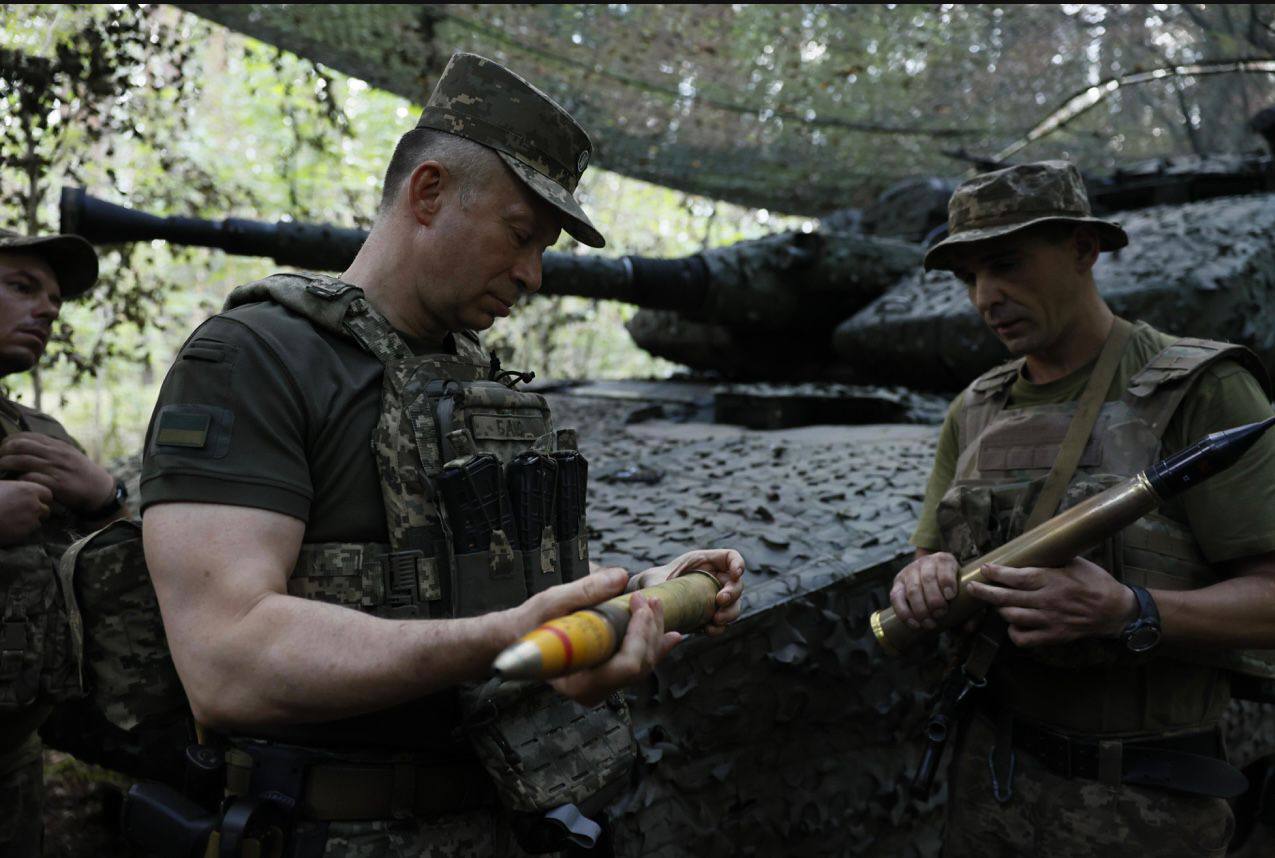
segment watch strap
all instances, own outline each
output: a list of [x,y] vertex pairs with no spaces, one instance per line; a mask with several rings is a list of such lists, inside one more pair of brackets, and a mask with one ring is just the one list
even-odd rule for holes
[[[1149,621],[1159,626],[1160,618],[1158,607],[1150,593],[1141,586],[1128,584],[1129,589],[1133,591],[1139,605],[1139,615],[1133,623]],[[1133,624],[1126,628],[1126,632]]]
[[89,521],[97,521],[115,513],[122,509],[128,495],[124,482],[118,478],[115,483],[115,490],[111,499],[100,508],[84,513],[84,518]]

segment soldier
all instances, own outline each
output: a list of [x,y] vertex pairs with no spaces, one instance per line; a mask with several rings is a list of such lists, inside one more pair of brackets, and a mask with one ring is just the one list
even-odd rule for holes
[[[0,594],[3,598],[3,651],[0,655],[0,854],[8,856],[39,856],[43,832],[43,795],[42,748],[37,730],[50,712],[44,647],[55,597],[55,560],[75,537],[71,535],[104,524],[119,513],[124,497],[123,485],[87,457],[76,442],[54,418],[0,396]],[[63,301],[84,295],[97,280],[98,262],[91,245],[74,235],[26,237],[0,230],[0,375],[7,376],[31,370],[42,356]]]
[[[473,333],[508,315],[521,294],[539,288],[541,255],[563,230],[593,247],[605,243],[572,195],[592,151],[585,132],[565,111],[520,77],[482,57],[459,53],[450,60],[415,129],[401,138],[388,167],[377,221],[354,262],[340,278],[284,274],[235,290],[223,311],[192,334],[165,381],[152,419],[142,478],[145,550],[175,662],[197,720],[227,744],[229,790],[253,807],[296,808],[285,822],[302,854],[511,854],[510,829],[536,851],[588,845],[602,836],[588,816],[626,773],[633,752],[617,690],[648,674],[680,636],[662,631],[662,606],[638,598],[620,653],[604,665],[554,681],[558,694],[482,689],[476,686],[502,648],[546,619],[699,567],[713,572],[724,582],[710,634],[737,616],[744,560],[732,550],[701,550],[633,576],[612,567],[589,574],[582,544],[554,555],[551,527],[539,547],[511,532],[497,485],[504,480],[572,459],[573,433],[552,430],[544,398],[515,389],[522,373],[503,371]],[[222,844],[252,828],[228,813],[221,823]],[[490,502],[451,507],[448,485]],[[497,794],[511,812],[497,812]]]
[[[988,686],[959,739],[951,771],[945,855],[1100,856],[1122,851],[1161,856],[1222,856],[1232,835],[1234,817],[1225,799],[1244,784],[1226,758],[1217,724],[1230,698],[1228,675],[1211,655],[1228,648],[1275,647],[1275,437],[1267,437],[1237,465],[1131,526],[1102,550],[1058,569],[986,567],[989,584],[970,583],[971,593],[997,609],[985,617],[962,669]],[[1016,359],[983,375],[954,400],[946,417],[914,542],[918,558],[897,575],[889,597],[896,613],[914,627],[932,627],[956,592],[958,567],[1072,503],[1213,432],[1270,416],[1264,369],[1247,350],[1229,344],[1178,338],[1114,317],[1096,289],[1093,270],[1100,254],[1128,244],[1120,225],[1092,217],[1080,173],[1070,164],[1054,161],[1015,166],[974,177],[957,188],[949,207],[950,236],[927,251],[926,268],[952,270],[968,286],[971,303]]]

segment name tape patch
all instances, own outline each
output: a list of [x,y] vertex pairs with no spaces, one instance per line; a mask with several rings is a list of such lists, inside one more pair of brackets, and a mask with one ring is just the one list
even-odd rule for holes
[[474,414],[471,423],[474,439],[493,440],[521,441],[528,442],[533,441],[546,431],[545,421],[540,417],[482,414]]

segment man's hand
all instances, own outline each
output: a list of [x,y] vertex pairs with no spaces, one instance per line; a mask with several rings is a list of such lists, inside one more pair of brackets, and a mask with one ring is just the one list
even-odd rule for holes
[[[554,680],[550,683],[561,693],[586,705],[594,705],[615,691],[633,684],[648,675],[655,666],[683,638],[678,632],[664,632],[662,604],[635,594],[631,604],[631,617],[623,642],[614,656],[602,664]],[[602,568],[576,581],[550,588],[532,597],[510,612],[521,635],[549,620],[598,604],[624,592],[629,575],[622,568]]]
[[724,632],[726,626],[738,618],[740,611],[739,601],[743,590],[742,577],[745,571],[745,562],[740,553],[732,549],[702,549],[688,552],[661,566],[650,568],[632,577],[628,589],[635,590],[660,584],[688,571],[700,570],[712,573],[723,585],[716,597],[717,610],[704,631],[710,635],[718,635]]
[[994,606],[1009,625],[1008,635],[1016,645],[1024,647],[1066,643],[1077,639],[1116,636],[1138,615],[1137,599],[1129,588],[1115,580],[1105,569],[1083,558],[1075,558],[1065,566],[1057,568],[1014,568],[990,564],[984,567],[983,573],[990,583],[971,582],[967,585],[971,595]]
[[49,488],[34,483],[9,480],[0,481],[0,545],[12,545],[22,542],[39,528],[42,521],[49,516],[53,493]]
[[938,552],[920,556],[897,574],[890,591],[890,602],[897,616],[914,629],[924,628],[933,629],[937,627],[936,620],[946,615],[948,603],[957,596],[959,564],[953,554],[945,552]]
[[53,498],[71,510],[78,512],[92,512],[106,506],[114,496],[115,480],[106,470],[92,461],[74,446],[61,440],[33,432],[20,432],[7,437],[0,444],[0,470],[18,474],[17,480],[40,485],[52,491]]

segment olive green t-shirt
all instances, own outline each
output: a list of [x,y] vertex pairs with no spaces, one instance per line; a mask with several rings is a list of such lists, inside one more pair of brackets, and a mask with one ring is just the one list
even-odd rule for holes
[[[306,521],[305,542],[388,542],[384,505],[371,440],[380,412],[382,364],[350,340],[316,328],[304,318],[279,305],[265,302],[242,305],[208,320],[191,335],[163,383],[147,436],[141,483],[142,508],[165,502],[204,502],[251,507],[282,513]],[[455,753],[449,733],[458,719],[451,696],[439,694],[369,714],[329,722],[260,728],[253,735],[321,746],[423,748],[444,756]],[[400,333],[415,352],[426,353],[422,344]]]
[[[306,522],[305,542],[388,542],[385,512],[371,439],[379,414],[383,365],[347,338],[315,328],[307,319],[275,303],[260,302],[240,306],[207,320],[188,338],[163,384],[148,432],[141,479],[142,509],[164,502],[201,502],[251,507],[282,513]],[[423,354],[423,345],[404,336],[410,347]]]
[[[1213,563],[1275,551],[1275,433],[1268,433],[1239,463],[1179,496],[1164,507],[1162,513],[1189,526],[1207,560]],[[1221,361],[1202,371],[1167,426],[1162,441],[1162,457],[1197,442],[1208,434],[1266,418],[1272,414],[1271,404],[1255,377],[1234,361]],[[937,522],[937,506],[953,480],[959,452],[958,419],[965,397],[964,392],[953,401],[941,429],[935,463],[928,482],[921,516],[911,542],[926,550],[940,550],[941,538]],[[1020,374],[1011,387],[1007,410],[1070,402],[1079,398],[1092,371],[1092,363],[1063,378],[1046,384],[1033,384]],[[1175,339],[1139,322],[1123,356],[1107,399],[1119,399],[1134,374]]]

